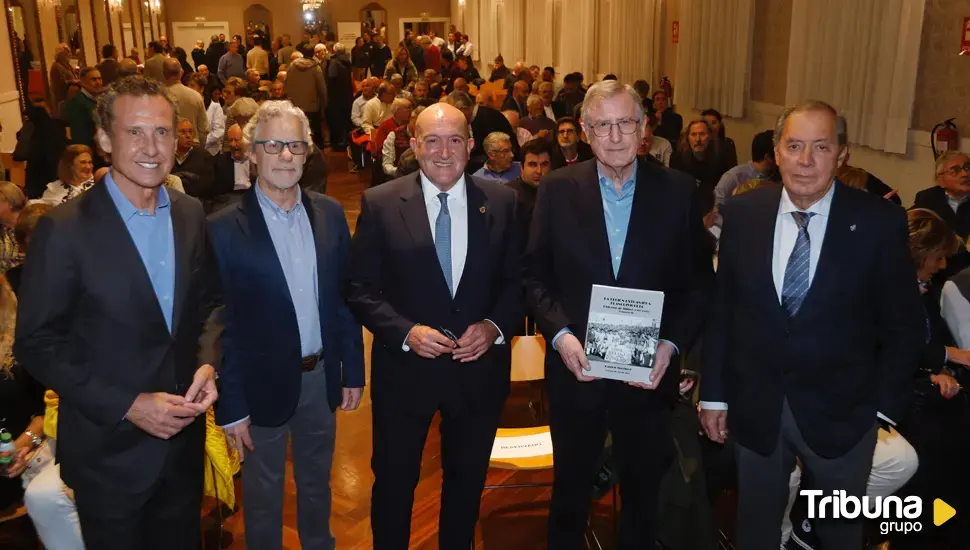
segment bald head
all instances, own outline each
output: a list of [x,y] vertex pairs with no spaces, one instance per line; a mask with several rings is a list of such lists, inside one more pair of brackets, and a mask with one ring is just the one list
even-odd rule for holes
[[470,153],[475,141],[469,138],[469,128],[464,113],[449,104],[437,103],[422,111],[415,121],[414,136],[411,140],[411,146],[423,174],[442,192],[446,192],[459,181],[467,164]]
[[514,84],[513,89],[513,96],[517,102],[521,102],[525,100],[529,94],[530,90],[530,86],[529,83],[523,80],[519,80]]
[[163,69],[162,73],[167,85],[173,85],[178,82],[182,74],[182,69],[179,60],[173,57],[163,60]]
[[418,117],[415,124],[415,135],[419,138],[424,134],[423,130],[427,130],[439,126],[443,124],[455,127],[459,135],[465,138],[469,138],[469,129],[467,121],[464,114],[458,109],[446,103],[436,103],[422,111]]
[[453,89],[456,91],[460,91],[465,93],[469,93],[469,87],[465,79],[459,77],[454,80],[453,85]]

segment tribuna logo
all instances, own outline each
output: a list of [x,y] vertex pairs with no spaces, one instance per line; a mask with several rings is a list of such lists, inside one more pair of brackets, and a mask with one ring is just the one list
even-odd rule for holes
[[891,531],[904,533],[921,531],[922,524],[919,520],[923,507],[921,497],[909,496],[903,498],[896,496],[867,496],[859,497],[847,495],[844,490],[833,491],[828,497],[820,490],[801,490],[800,494],[808,499],[808,517],[812,519],[856,519],[861,516],[870,519],[882,519],[880,530],[884,535]]

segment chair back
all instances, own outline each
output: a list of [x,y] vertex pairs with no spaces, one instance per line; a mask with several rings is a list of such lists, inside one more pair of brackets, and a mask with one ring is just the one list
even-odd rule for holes
[[544,362],[546,343],[542,336],[517,336],[512,339],[511,382],[523,382],[545,379]]

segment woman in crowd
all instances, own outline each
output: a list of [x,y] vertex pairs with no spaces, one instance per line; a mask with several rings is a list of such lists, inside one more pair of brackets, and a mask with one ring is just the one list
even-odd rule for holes
[[[970,434],[966,430],[970,417],[970,402],[959,380],[966,377],[966,367],[970,362],[967,350],[946,346],[948,331],[939,311],[939,291],[931,286],[932,277],[947,266],[947,259],[960,247],[958,238],[938,215],[928,209],[914,209],[907,212],[908,220],[910,252],[917,270],[918,283],[924,298],[927,331],[926,341],[913,387],[914,398],[908,416],[900,421],[899,430],[910,442],[919,455],[920,467],[900,494],[922,496],[924,526],[932,519],[934,498],[940,498],[958,510],[970,509],[970,483],[960,463],[970,452]],[[933,543],[948,542],[952,548],[964,547],[970,538],[970,522],[967,517],[959,515],[939,528],[924,529],[919,533],[910,533],[892,542],[893,550],[937,547]]]
[[725,128],[722,121],[722,116],[716,109],[707,109],[701,112],[703,118],[708,124],[713,135],[713,139],[717,139],[719,152],[725,171],[738,165],[736,145],[733,140],[725,136]]
[[388,80],[395,74],[400,74],[403,78],[405,87],[418,79],[416,67],[410,59],[410,54],[407,47],[402,46],[398,48],[396,57],[387,63],[384,72],[384,79]]
[[93,174],[94,168],[91,149],[85,145],[75,144],[67,147],[62,155],[58,165],[58,180],[49,183],[40,201],[53,205],[58,205],[76,197],[91,188],[94,184]]
[[10,269],[19,266],[23,260],[23,252],[16,242],[14,231],[20,213],[26,205],[26,198],[18,186],[10,182],[0,181],[0,276]]

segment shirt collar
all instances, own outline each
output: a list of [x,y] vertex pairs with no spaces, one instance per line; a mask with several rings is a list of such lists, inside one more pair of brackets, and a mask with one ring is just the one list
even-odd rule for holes
[[85,91],[82,87],[81,92],[90,99],[94,101],[97,101],[97,98],[91,94],[86,90]]
[[[137,214],[142,213],[147,214],[147,211],[142,211],[136,208],[130,201],[120,190],[115,182],[114,182],[110,171],[104,176],[104,183],[112,199],[124,222],[127,224],[130,219]],[[170,207],[170,198],[164,184],[158,186],[158,194],[156,206],[156,212],[161,209]]]
[[[426,205],[440,201],[437,197],[441,192],[427,177],[422,171],[419,171],[423,196]],[[459,204],[465,204],[467,195],[467,191],[464,174],[462,174],[457,182],[447,193],[451,199],[454,199]]]
[[[822,198],[808,208],[803,212],[809,212],[818,216],[827,217],[829,213],[836,186],[833,184]],[[779,209],[779,216],[788,214],[798,211],[803,211],[796,206],[790,199],[787,189],[783,188],[782,191]]]
[[961,199],[958,199],[952,196],[947,192],[945,192],[947,199],[950,203],[955,205],[959,205],[969,200],[970,200],[970,195],[965,196]]
[[[630,178],[624,182],[621,188],[621,197],[626,195],[633,190],[637,177],[637,162],[635,159]],[[598,161],[596,164],[597,175],[601,186],[609,189],[615,191],[615,187],[612,180],[602,173]]]
[[299,185],[296,185],[297,193],[297,198],[293,208],[289,212],[278,205],[264,193],[257,180],[256,185],[254,185],[258,203],[264,210],[268,210],[278,215],[285,217],[290,214],[297,211],[302,207],[302,192]]

